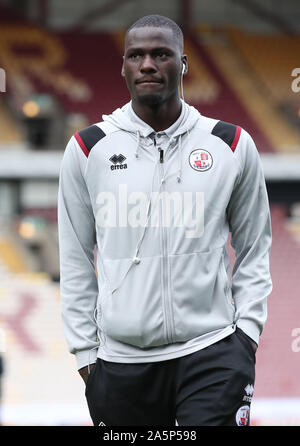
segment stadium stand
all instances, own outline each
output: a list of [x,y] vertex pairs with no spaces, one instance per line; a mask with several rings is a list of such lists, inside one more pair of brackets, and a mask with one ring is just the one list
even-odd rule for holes
[[300,42],[300,37],[295,35],[291,36],[277,33],[269,35],[255,33],[251,33],[236,29],[227,29],[226,32],[233,43],[239,51],[241,55],[247,62],[260,81],[263,82],[269,93],[279,104],[287,102],[294,103],[300,106],[300,101],[297,95],[295,95],[291,88],[291,74],[294,68],[298,66],[299,62],[299,58],[298,54]]
[[2,148],[9,143],[18,143],[23,139],[20,131],[9,111],[7,106],[1,96],[0,98],[0,127],[1,141],[0,148]]
[[[268,88],[263,84],[261,79],[253,73],[255,64],[250,65],[247,58],[248,54],[247,40],[248,34],[238,30],[204,29],[200,26],[197,31],[199,37],[203,42],[215,64],[238,98],[238,101],[248,113],[250,120],[243,125],[254,136],[260,152],[271,152],[275,151],[289,153],[298,153],[300,142],[300,130],[289,117],[283,112],[282,108],[283,97],[286,101],[293,99],[294,103],[299,100],[291,89],[291,69],[287,68],[284,62],[279,63],[280,59],[283,61],[287,48],[282,47],[282,52],[277,55],[275,64],[284,66],[284,76],[278,76],[276,83],[281,85],[282,99],[281,104]],[[257,36],[251,55],[259,54],[265,40],[264,35]],[[264,79],[268,80],[269,70],[268,64],[264,64],[262,60],[268,60],[263,50],[261,56],[261,72]],[[243,54],[238,49],[237,45],[241,45],[240,35],[244,37],[245,42]],[[272,90],[276,90],[276,86],[269,82],[272,86]],[[296,55],[290,47],[289,53]],[[288,67],[298,66],[294,59],[295,64]],[[272,71],[277,72],[273,65]],[[276,38],[273,38],[275,47]]]
[[[102,113],[108,113],[129,99],[124,81],[120,75],[123,46],[123,32],[82,34],[69,31],[63,33],[46,31],[28,23],[7,25],[7,20],[0,37],[0,43],[3,50],[1,60],[6,67],[13,81],[19,104],[21,97],[25,101],[35,92],[46,92],[56,97],[66,113],[80,114],[86,117],[87,122],[92,123],[101,120]],[[248,54],[248,36],[244,33],[232,30],[224,32],[200,28],[186,37],[186,51],[189,57],[189,72],[185,80],[185,98],[200,110],[203,114],[239,124],[252,134],[261,152],[288,151],[297,151],[300,144],[299,132],[274,105],[275,96],[263,94],[258,80],[253,78],[253,72],[248,70],[252,53]],[[264,73],[261,68],[261,78],[268,79],[268,70]],[[237,51],[237,42],[244,51]],[[280,72],[276,82],[281,83]],[[104,87],[108,85],[114,85],[112,89]],[[283,53],[286,48],[282,44],[281,48]],[[265,57],[262,50],[261,61]],[[100,68],[105,62],[105,70]],[[244,54],[249,56],[245,62]],[[255,39],[253,47],[258,43]],[[275,58],[274,65],[279,60]],[[276,91],[276,85],[271,90]],[[289,93],[288,98],[294,97]],[[286,94],[288,89],[285,84]]]

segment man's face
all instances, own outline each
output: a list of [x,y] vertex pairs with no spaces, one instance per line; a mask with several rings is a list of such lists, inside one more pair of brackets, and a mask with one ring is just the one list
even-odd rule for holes
[[182,70],[182,61],[186,61],[186,56],[181,54],[180,46],[171,29],[167,28],[146,27],[142,28],[134,28],[128,33],[125,45],[125,51],[122,69],[122,74],[125,78],[132,99],[142,104],[153,105],[157,105],[162,103],[174,96],[178,96],[178,87]]

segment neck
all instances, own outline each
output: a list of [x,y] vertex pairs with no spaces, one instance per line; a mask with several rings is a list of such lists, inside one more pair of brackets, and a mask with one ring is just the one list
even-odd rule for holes
[[179,97],[175,97],[171,102],[166,102],[154,106],[150,105],[142,104],[132,98],[132,105],[133,109],[137,116],[153,128],[157,132],[164,130],[168,128],[179,118],[181,111],[181,102]]

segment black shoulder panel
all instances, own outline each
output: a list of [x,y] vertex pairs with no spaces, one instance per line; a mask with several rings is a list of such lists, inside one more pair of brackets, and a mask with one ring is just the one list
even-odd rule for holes
[[220,138],[234,151],[237,145],[240,135],[241,131],[241,127],[235,125],[227,122],[221,121],[219,121],[215,126],[212,131],[212,134]]
[[107,135],[95,124],[75,133],[75,137],[80,146],[84,153],[88,156],[90,151],[95,144]]

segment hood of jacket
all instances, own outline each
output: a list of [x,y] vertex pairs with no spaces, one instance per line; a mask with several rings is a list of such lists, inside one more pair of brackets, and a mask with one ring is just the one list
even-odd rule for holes
[[182,161],[181,159],[182,155],[181,138],[186,133],[189,137],[189,133],[198,121],[201,115],[200,112],[193,107],[187,104],[181,99],[182,106],[179,118],[168,128],[162,131],[157,132],[149,125],[137,116],[134,111],[132,105],[132,100],[121,108],[116,109],[112,114],[102,116],[103,121],[106,121],[121,130],[135,134],[136,138],[135,158],[139,158],[139,154],[142,143],[140,139],[144,139],[144,142],[158,133],[167,135],[170,145],[173,141],[178,146],[177,155],[178,160],[177,181],[181,183],[182,177],[181,167]]
[[[137,116],[133,110],[132,100],[121,108],[116,109],[112,114],[102,116],[103,121],[108,122],[120,129],[137,134],[145,138],[156,132],[153,128]],[[182,105],[181,114],[175,123],[167,129],[160,132],[167,134],[167,136],[175,138],[187,132],[192,129],[201,115],[194,107],[187,104],[181,99]]]

